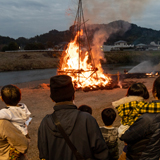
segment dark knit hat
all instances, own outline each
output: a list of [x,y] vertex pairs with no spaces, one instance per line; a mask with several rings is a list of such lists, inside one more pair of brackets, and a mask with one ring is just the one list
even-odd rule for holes
[[50,78],[50,93],[51,93],[50,95],[51,99],[55,101],[56,102],[60,102],[65,101],[69,99],[70,99],[70,101],[73,96],[75,91],[74,92],[74,88],[73,86],[71,77],[67,75],[56,75],[58,76],[54,76]]

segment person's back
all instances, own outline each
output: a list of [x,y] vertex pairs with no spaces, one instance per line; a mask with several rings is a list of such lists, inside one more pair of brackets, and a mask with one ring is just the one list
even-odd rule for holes
[[[9,120],[17,129],[21,131],[22,134],[29,138],[27,127],[27,126],[25,123],[28,119],[31,113],[30,112],[25,104],[21,103],[19,103],[21,99],[21,92],[19,88],[16,86],[11,84],[9,85],[3,86],[1,90],[1,94],[0,98],[6,105],[6,107],[0,110],[0,119],[2,119]],[[9,154],[11,159],[14,157],[22,157],[21,153],[14,148],[12,147],[15,147],[10,144],[10,152]],[[5,122],[7,121],[3,121],[1,122]],[[17,138],[18,140],[18,137],[14,137]],[[13,134],[12,132],[11,134]]]
[[126,142],[127,144],[127,154],[126,154],[128,159],[139,160],[159,160],[160,154],[159,150],[160,146],[160,114],[156,114],[146,113],[142,115],[141,115],[135,123],[122,135],[120,139]]
[[11,145],[12,146],[18,151],[22,153],[23,154],[27,151],[28,147],[28,142],[24,135],[14,126],[13,125],[12,123],[7,120],[0,120],[0,129],[1,127],[0,132],[0,160],[9,160],[9,154]]
[[[96,121],[91,115],[85,112],[81,112],[81,111],[76,109],[78,108],[73,104],[74,90],[71,80],[69,76],[62,75],[60,76],[53,76],[50,80],[51,99],[56,102],[54,109],[54,113],[57,117],[61,124],[65,132],[69,137],[69,138],[80,154],[85,158],[95,158],[101,160],[108,160],[108,149],[103,138]],[[52,118],[53,114],[45,116],[40,125],[38,132],[38,143],[39,155],[40,159],[53,160],[51,159],[62,160],[76,160],[75,156],[65,140],[62,136],[60,132],[55,125]]]
[[[127,150],[127,157],[129,160],[133,159],[134,160],[159,160],[160,156],[159,147],[160,149],[160,113],[144,113],[135,121],[133,125],[131,125],[129,129],[121,136],[121,140],[125,141],[127,144],[128,145]],[[153,85],[153,90],[152,92],[155,99],[152,103],[149,104],[147,104],[152,106],[152,110],[160,104],[157,103],[160,103],[160,77],[158,77],[155,81]]]
[[17,86],[13,85],[5,85],[7,86],[3,86],[1,90],[1,95],[0,97],[2,101],[6,104],[6,107],[0,110],[0,119],[3,119],[10,120],[13,125],[19,129],[22,133],[22,134],[26,135],[28,134],[27,125],[26,127],[25,123],[29,118],[31,114],[27,107],[24,103],[19,103],[21,99],[21,92],[19,88]]
[[[116,101],[112,102],[113,107],[115,107],[118,111],[119,116],[123,119],[121,119],[121,124],[118,129],[118,137],[120,138],[130,126],[131,124],[129,123],[133,123],[141,114],[137,113],[137,108],[136,104],[135,107],[129,107],[126,109],[125,109],[122,107],[119,106],[127,103],[127,104],[134,101],[139,102],[143,102],[144,100],[149,98],[149,93],[146,87],[143,83],[133,83],[128,89],[125,97],[122,98]],[[126,155],[127,145],[125,142],[125,148],[124,146],[123,151],[119,158],[119,160],[124,159],[126,159]],[[123,124],[124,122],[125,124],[125,125]]]
[[90,106],[86,105],[80,105],[78,108],[78,110],[85,112],[87,112],[91,114],[92,116],[92,108]]
[[116,117],[116,111],[115,113],[114,109],[110,108],[107,108],[103,110],[101,114],[102,119],[105,125],[105,126],[100,127],[100,129],[102,133],[104,139],[109,149],[109,158],[113,160],[118,160],[119,155],[118,142],[118,128],[112,126],[113,123]]
[[120,126],[118,130],[119,134],[119,137],[121,137],[121,136],[129,127],[141,114],[137,112],[138,109],[136,105],[133,107],[129,107],[126,105],[128,107],[124,108],[123,109],[123,105],[134,101],[139,102],[143,102],[144,100],[149,98],[149,93],[146,87],[143,83],[134,83],[128,88],[127,92],[126,97],[121,98],[121,99],[114,102],[112,102],[113,108],[114,106],[117,110],[120,117],[122,118],[121,121],[122,124]]

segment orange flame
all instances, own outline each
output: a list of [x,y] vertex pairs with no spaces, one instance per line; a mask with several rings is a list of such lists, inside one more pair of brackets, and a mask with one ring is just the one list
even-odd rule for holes
[[62,55],[60,61],[59,69],[58,70],[58,74],[66,74],[72,77],[72,80],[75,85],[76,83],[76,87],[84,89],[82,88],[88,87],[91,89],[93,89],[97,87],[104,87],[110,82],[111,78],[104,74],[103,71],[100,61],[100,56],[99,59],[99,63],[97,64],[95,64],[94,68],[91,62],[91,56],[90,56],[88,51],[87,50],[84,54],[77,43],[77,40],[78,36],[83,35],[83,30],[79,31],[78,31],[73,41],[68,44],[68,47]]

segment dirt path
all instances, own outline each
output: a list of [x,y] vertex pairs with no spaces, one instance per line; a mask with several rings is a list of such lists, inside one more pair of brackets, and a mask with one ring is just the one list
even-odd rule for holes
[[[39,160],[38,156],[37,141],[37,134],[40,123],[44,116],[53,112],[53,108],[54,104],[50,98],[50,91],[46,84],[49,84],[49,80],[42,80],[40,81],[31,82],[27,83],[17,84],[17,86],[21,88],[22,94],[22,98],[21,102],[25,103],[28,107],[32,114],[32,118],[33,118],[32,122],[28,127],[31,140],[30,146],[28,152],[28,156],[30,160]],[[108,107],[112,107],[110,103],[121,98],[125,96],[127,89],[116,88],[112,90],[102,90],[86,92],[80,91],[76,91],[75,96],[75,104],[78,106],[82,104],[86,104],[91,106],[93,110],[93,117],[95,117],[99,125],[103,125],[101,118],[101,112],[104,108]],[[144,82],[144,83],[147,87],[149,91],[150,95],[149,101],[153,100],[153,97],[151,93],[152,89],[153,81],[154,83],[155,78],[145,78],[143,79],[132,79],[132,81],[139,82]],[[119,126],[120,122],[120,118],[117,116],[114,126]],[[5,106],[3,102],[0,101],[0,108],[2,108]],[[120,149],[124,148],[123,147],[123,142],[120,142]],[[41,83],[41,87],[37,87],[40,85]],[[130,79],[127,80],[130,81]]]

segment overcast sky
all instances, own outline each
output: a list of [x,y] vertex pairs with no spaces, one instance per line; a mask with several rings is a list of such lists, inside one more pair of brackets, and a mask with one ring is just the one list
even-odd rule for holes
[[[17,38],[22,37],[29,38],[46,33],[50,31],[55,29],[61,31],[68,30],[69,28],[74,22],[78,5],[78,0],[13,0],[0,0],[0,12],[1,10],[0,19],[0,35],[5,37],[9,36],[11,38]],[[160,1],[154,0],[82,0],[85,20],[90,20],[86,23],[102,23],[106,24],[115,20],[125,20],[131,23],[137,24],[139,26],[147,28],[151,28],[156,30],[160,30]]]

